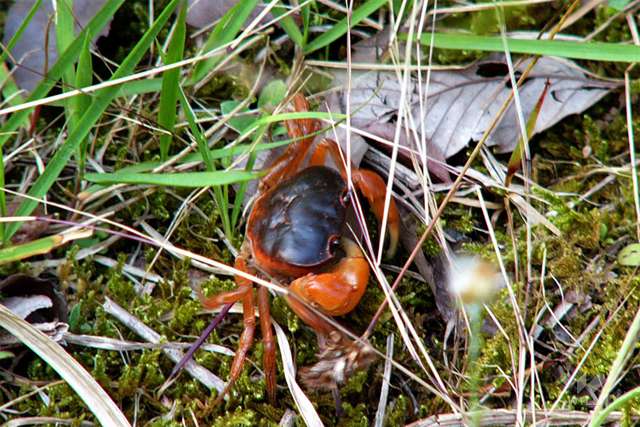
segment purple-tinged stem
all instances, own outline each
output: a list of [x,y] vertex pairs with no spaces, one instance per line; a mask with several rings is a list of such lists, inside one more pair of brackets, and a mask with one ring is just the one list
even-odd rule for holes
[[223,306],[220,312],[216,315],[208,326],[203,331],[197,340],[192,344],[179,362],[174,367],[167,381],[168,381],[175,377],[191,358],[195,352],[204,342],[213,331],[224,318],[234,304],[230,303]]

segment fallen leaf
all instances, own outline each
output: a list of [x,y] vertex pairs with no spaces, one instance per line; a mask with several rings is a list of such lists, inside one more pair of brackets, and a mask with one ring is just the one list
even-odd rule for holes
[[[508,68],[503,55],[495,55],[486,60],[481,61],[461,70],[432,70],[427,95],[422,101],[419,94],[424,90],[424,78],[420,83],[414,78],[410,79],[407,89],[407,102],[410,107],[411,120],[405,132],[401,132],[401,144],[413,147],[406,135],[420,135],[423,131],[429,144],[430,156],[435,159],[447,159],[461,151],[473,140],[479,140],[512,90],[508,77]],[[537,119],[534,135],[550,127],[569,115],[580,113],[594,104],[619,84],[598,79],[568,60],[543,56],[534,67],[528,78],[520,88],[519,94],[525,120],[534,108],[544,89],[546,81],[550,81],[549,92]],[[353,125],[387,139],[395,134],[395,128],[401,95],[401,84],[396,73],[380,71],[368,72],[353,72],[351,81],[350,104]],[[495,146],[499,153],[510,152],[516,147],[520,132],[513,103],[487,141],[487,146]],[[333,113],[346,113],[346,90],[339,90],[336,99],[328,102]],[[339,88],[345,86],[346,73],[336,73],[336,82]],[[521,74],[531,60],[529,58],[516,67],[516,77]]]
[[[45,65],[52,66],[57,61],[57,53],[53,5],[53,1],[43,1],[19,40],[11,51],[12,56],[16,61],[17,67],[13,72],[14,80],[19,87],[27,91],[34,89],[41,80],[46,72]],[[16,0],[6,14],[3,43],[6,45],[16,32],[26,17],[31,7],[35,4],[35,0]],[[74,14],[74,20],[77,32],[88,23],[104,4],[107,0],[75,0],[73,4]],[[100,36],[108,34],[109,26],[107,25],[100,34],[95,37],[94,41]]]

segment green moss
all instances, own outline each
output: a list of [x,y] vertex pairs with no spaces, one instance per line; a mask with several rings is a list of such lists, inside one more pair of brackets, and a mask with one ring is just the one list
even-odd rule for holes
[[408,410],[409,404],[407,398],[402,395],[400,395],[397,399],[393,400],[388,406],[385,420],[386,424],[384,425],[392,426],[396,426],[405,425],[408,417]]
[[367,406],[363,402],[353,407],[350,403],[343,402],[342,407],[344,414],[342,418],[337,422],[337,426],[344,427],[368,427],[369,423],[367,415]]

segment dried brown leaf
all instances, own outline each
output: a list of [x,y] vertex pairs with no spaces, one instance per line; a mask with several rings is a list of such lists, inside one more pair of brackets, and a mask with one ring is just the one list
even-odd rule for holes
[[[508,78],[508,67],[502,55],[496,55],[461,70],[432,70],[428,90],[424,98],[420,99],[425,82],[418,82],[416,78],[410,80],[407,89],[412,118],[399,143],[414,148],[412,135],[423,133],[429,144],[430,156],[437,160],[451,157],[466,147],[471,140],[479,140],[512,90]],[[530,75],[519,90],[524,117],[529,117],[549,78],[550,87],[548,96],[539,114],[534,133],[543,131],[569,115],[579,113],[593,105],[618,84],[597,79],[571,61],[543,56],[534,67]],[[394,135],[402,86],[396,73],[381,71],[353,72],[350,93],[350,106],[353,124],[378,136],[388,139]],[[511,105],[487,142],[487,146],[495,146],[498,152],[509,152],[514,149],[519,137],[519,126],[517,122],[515,107]],[[337,92],[337,99],[329,100],[331,111],[335,113],[346,113],[346,91],[341,90]],[[346,72],[336,73],[336,82],[340,88],[346,83]],[[516,67],[516,74],[524,70],[531,60],[525,60]]]

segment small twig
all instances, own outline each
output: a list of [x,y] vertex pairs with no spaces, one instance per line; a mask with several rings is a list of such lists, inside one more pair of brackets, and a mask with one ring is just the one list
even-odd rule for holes
[[[87,347],[113,351],[132,351],[148,349],[187,349],[193,344],[189,343],[171,342],[157,344],[122,340],[107,337],[88,335],[80,335],[67,332],[63,334],[62,339],[68,343]],[[235,353],[226,347],[214,344],[203,344],[200,348],[206,351],[222,354],[232,357]]]
[[211,322],[198,338],[189,348],[180,361],[176,364],[168,378],[167,381],[169,381],[176,376],[179,372],[191,359],[196,350],[202,346],[204,342],[217,326],[225,317],[233,305],[233,303],[230,303],[223,306],[220,312],[215,316]]

